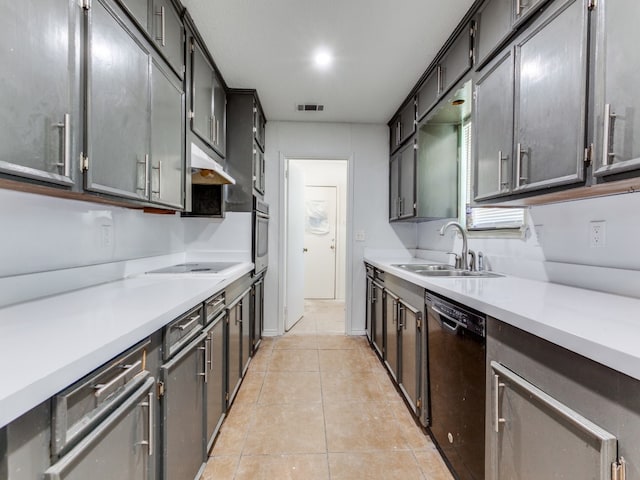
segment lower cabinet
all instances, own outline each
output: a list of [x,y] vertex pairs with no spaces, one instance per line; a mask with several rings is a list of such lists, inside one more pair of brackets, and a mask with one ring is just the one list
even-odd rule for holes
[[227,314],[225,310],[215,318],[210,326],[205,329],[206,339],[208,345],[206,363],[205,369],[207,370],[206,395],[206,447],[207,453],[211,448],[225,415],[226,408],[225,393],[225,367],[226,363],[224,345],[224,326],[226,322]]
[[155,378],[148,379],[112,413],[78,444],[45,472],[43,478],[47,480],[85,480],[90,478],[97,480],[123,479],[134,480],[146,480],[150,478],[150,457],[154,454],[153,435],[153,406],[155,398]]
[[260,274],[258,277],[254,277],[253,290],[252,294],[253,298],[251,320],[251,356],[255,353],[259,347],[262,337],[262,332],[264,328],[264,274]]
[[422,362],[421,356],[422,318],[422,312],[401,299],[399,302],[399,310],[398,333],[400,341],[400,377],[399,386],[414,413],[418,416],[421,405],[420,390],[420,373]]
[[252,291],[251,278],[247,276],[233,283],[226,291],[226,296],[228,303],[226,309],[227,313],[226,326],[226,341],[227,381],[226,388],[227,408],[231,405],[240,386],[244,374],[248,365],[251,349],[251,335],[250,326]]
[[384,286],[376,281],[375,280],[372,285],[372,304],[371,308],[372,318],[372,338],[373,346],[382,359],[384,359],[386,354],[385,347],[385,339],[386,335],[385,328],[385,323]]
[[554,478],[595,479],[625,478],[621,471],[626,472],[626,478],[640,477],[640,452],[637,447],[640,436],[640,406],[637,401],[640,395],[640,382],[586,358],[490,317],[487,324],[486,452],[485,467],[487,479],[525,478],[535,480]]
[[385,320],[385,358],[384,356],[385,363],[394,380],[398,382],[398,330],[397,326],[398,322],[398,307],[399,297],[394,294],[385,287],[384,294],[385,312],[384,316]]

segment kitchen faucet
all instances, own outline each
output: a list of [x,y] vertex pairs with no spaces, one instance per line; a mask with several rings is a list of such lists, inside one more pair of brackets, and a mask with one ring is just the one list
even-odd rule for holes
[[466,231],[463,226],[459,223],[454,221],[450,221],[441,228],[439,233],[443,236],[447,230],[451,227],[455,227],[461,232],[463,242],[461,255],[462,263],[462,268],[465,270],[469,270],[468,249],[467,239],[467,235]]

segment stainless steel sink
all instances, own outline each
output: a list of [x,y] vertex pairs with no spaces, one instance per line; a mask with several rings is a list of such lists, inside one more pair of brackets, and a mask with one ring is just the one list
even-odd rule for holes
[[504,275],[488,271],[472,271],[460,269],[457,269],[452,266],[444,264],[394,264],[392,266],[404,269],[411,272],[424,276],[435,277],[459,277],[482,278],[490,278],[503,277]]

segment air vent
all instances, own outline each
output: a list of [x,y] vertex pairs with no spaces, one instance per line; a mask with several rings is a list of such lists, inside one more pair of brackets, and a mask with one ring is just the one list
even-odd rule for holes
[[324,105],[316,104],[298,104],[297,106],[297,110],[300,111],[313,112],[320,111],[324,111]]

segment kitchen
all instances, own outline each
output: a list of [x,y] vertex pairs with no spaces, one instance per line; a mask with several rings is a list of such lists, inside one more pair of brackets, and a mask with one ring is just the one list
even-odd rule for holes
[[[68,57],[45,56],[47,76],[33,69],[34,84],[26,95],[20,89],[3,96],[2,125],[29,125],[31,111],[38,111],[37,99],[16,110],[14,99],[37,98],[32,91],[50,92],[47,83],[57,82],[72,92],[83,92],[91,86],[87,95],[68,95],[67,101],[73,115],[45,119],[56,126],[47,130],[46,141],[53,144],[47,153],[47,168],[59,157],[71,158],[44,176],[33,172],[33,164],[20,165],[15,158],[2,157],[1,200],[4,232],[0,240],[4,252],[0,275],[4,342],[13,343],[19,339],[26,343],[4,348],[2,377],[9,381],[29,370],[35,377],[44,372],[37,362],[51,363],[52,370],[65,361],[60,348],[45,344],[52,326],[70,330],[65,336],[69,351],[77,348],[72,337],[77,334],[86,351],[80,356],[84,368],[64,372],[49,385],[38,383],[25,397],[12,397],[12,414],[4,413],[3,426],[14,420],[151,334],[153,348],[164,351],[160,335],[152,336],[200,302],[203,304],[216,292],[231,286],[191,276],[160,279],[135,276],[142,273],[188,262],[215,262],[222,260],[252,264],[253,196],[262,193],[270,206],[268,269],[264,277],[264,327],[254,338],[284,333],[284,257],[282,207],[285,158],[342,158],[348,160],[351,199],[348,212],[346,330],[350,335],[366,335],[367,323],[365,260],[390,274],[503,321],[495,325],[506,330],[505,322],[593,360],[625,375],[607,377],[607,370],[597,372],[617,385],[629,383],[635,390],[620,391],[620,397],[638,392],[633,379],[639,378],[633,342],[638,336],[631,318],[638,297],[637,222],[633,221],[638,194],[634,178],[634,159],[638,159],[638,140],[633,138],[634,105],[616,111],[616,105],[637,102],[637,70],[629,67],[632,50],[622,63],[616,55],[608,53],[606,40],[624,52],[634,43],[630,19],[638,17],[637,7],[631,2],[615,8],[615,2],[460,2],[440,21],[440,37],[430,48],[407,46],[407,52],[395,55],[407,62],[394,67],[412,70],[402,84],[389,91],[368,92],[367,109],[375,96],[389,97],[387,111],[365,112],[364,118],[339,119],[329,116],[330,108],[339,108],[327,102],[326,112],[280,113],[285,100],[266,103],[267,87],[237,81],[228,57],[241,58],[229,43],[208,41],[210,33],[198,21],[206,17],[201,2],[183,2],[191,14],[185,21],[195,47],[187,54],[185,71],[151,42],[171,45],[171,14],[181,18],[171,1],[150,15],[151,6],[163,2],[70,1],[65,16],[73,36]],[[539,146],[537,123],[527,131],[525,115],[529,106],[521,92],[528,85],[506,81],[498,91],[513,89],[490,106],[489,112],[500,111],[499,100],[511,99],[506,108],[519,114],[518,129],[514,134],[514,121],[507,122],[510,131],[506,148],[482,143],[473,146],[472,151],[490,153],[491,187],[480,192],[476,185],[476,199],[458,200],[460,206],[504,205],[524,206],[524,227],[493,234],[470,233],[469,249],[483,252],[485,268],[524,281],[506,289],[504,279],[426,279],[391,265],[422,262],[452,263],[447,251],[461,252],[461,238],[439,229],[452,217],[465,221],[467,212],[459,210],[450,218],[412,223],[411,221],[389,221],[397,205],[390,196],[390,159],[412,142],[412,133],[401,132],[399,146],[389,142],[396,139],[395,112],[405,112],[407,104],[410,118],[408,132],[413,132],[414,122],[431,119],[441,100],[455,100],[450,96],[470,77],[480,93],[496,91],[488,71],[513,73],[515,62],[527,54],[526,46],[536,45],[536,32],[568,23],[577,33],[556,50],[566,56],[569,71],[578,77],[560,77],[563,82],[545,91],[562,95],[554,110],[542,110],[549,131],[571,132],[576,141],[548,140],[573,162],[573,173],[552,173],[561,180],[531,187],[523,168]],[[163,138],[168,143],[157,148],[183,145],[176,156],[194,167],[192,144],[222,165],[238,184],[225,187],[185,188],[186,200],[198,190],[215,202],[225,188],[228,191],[224,218],[193,217],[153,213],[181,210],[180,190],[165,199],[159,184],[178,185],[194,177],[156,162],[153,148],[150,158],[141,153],[131,166],[123,160],[111,169],[100,168],[100,158],[128,158],[127,150],[145,152],[148,144]],[[214,76],[225,79],[207,90],[212,105],[216,93],[227,87],[258,88],[258,98],[250,90],[228,90],[225,136],[224,114],[212,111],[203,118],[179,115],[178,139],[152,135],[159,130],[150,117],[164,108],[187,109],[196,93],[185,79],[199,71],[194,65],[198,51]],[[105,347],[102,339],[90,339],[91,327],[72,324],[73,315],[87,314],[94,305],[127,307],[138,316],[150,303],[157,305],[144,314],[155,320],[125,339],[115,339]],[[482,38],[482,18],[504,19],[495,12],[507,11],[507,24],[494,27],[498,34],[483,53],[481,48],[460,78],[446,79],[448,71],[440,66],[470,20],[478,19],[478,37]],[[146,95],[129,94],[130,104],[108,103],[122,93],[116,87],[129,77],[108,77],[118,56],[100,49],[117,41],[137,46],[144,54],[130,55],[142,65],[137,73],[145,78]],[[39,24],[32,19],[46,17],[38,8],[20,8],[6,2],[4,7],[10,14],[2,20],[3,44],[22,37],[15,33],[16,25],[32,25],[26,38],[34,38],[34,44],[23,45],[33,55],[38,46]],[[135,303],[136,292],[109,292],[109,300],[102,303],[81,294],[134,276],[146,292],[156,289],[144,306]],[[639,427],[626,417],[614,417],[613,421],[631,425],[621,438],[614,456],[626,458],[629,477],[638,474],[637,452],[634,452]],[[31,157],[45,139],[30,139],[10,127],[2,137],[6,152]],[[267,120],[265,137],[253,144],[254,132],[242,133],[235,126],[255,122],[253,109],[263,107]],[[92,40],[91,68],[86,71],[82,55],[86,18],[89,14],[97,36]],[[164,77],[168,81],[158,86],[177,102],[158,107],[147,98],[154,98],[156,84],[149,81]],[[142,119],[121,123],[104,121],[116,106],[126,113],[145,112]],[[438,105],[420,106],[420,91],[435,77]],[[234,164],[234,148],[247,148],[258,157],[242,164]],[[109,326],[100,322],[116,321],[104,312],[96,312],[97,333],[109,335]],[[0,450],[14,444],[13,431],[3,428]],[[22,71],[20,61],[7,53],[8,71]],[[325,102],[324,98],[297,98],[285,106],[293,111],[293,102]],[[252,174],[264,169],[264,185],[252,185]],[[487,426],[496,412],[487,400]],[[487,379],[510,374],[499,367]],[[542,385],[557,397],[553,380]],[[425,12],[440,11],[440,5],[425,5]],[[575,391],[590,390],[582,378]],[[517,363],[526,363],[513,352],[507,356]],[[117,178],[124,169],[130,172],[124,182]],[[283,18],[291,6],[283,4],[279,13]],[[216,173],[215,163],[199,171]],[[585,407],[587,411],[606,407],[604,403]],[[8,457],[2,452],[10,467],[20,458]],[[553,350],[549,355],[562,360],[563,352]],[[270,68],[253,57],[259,70]],[[7,81],[7,92],[21,82]],[[610,432],[615,428],[591,419]],[[478,122],[474,128],[483,128],[492,122]],[[235,14],[230,5],[223,12],[228,16]],[[580,121],[566,120],[571,111]],[[267,18],[266,6],[256,12]],[[523,18],[514,20],[516,6]],[[575,112],[575,97],[583,99]],[[16,392],[4,390],[2,399]],[[370,25],[380,31],[385,23]],[[46,362],[36,352],[47,352]],[[615,28],[606,28],[606,22],[615,22]],[[29,358],[23,358],[26,348],[32,352]],[[154,35],[142,31],[144,23]],[[508,349],[507,339],[497,336]],[[487,478],[495,478],[488,466]],[[230,294],[243,296],[245,289]]]

